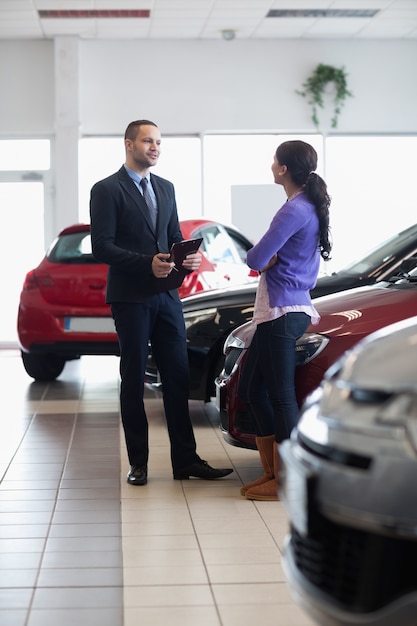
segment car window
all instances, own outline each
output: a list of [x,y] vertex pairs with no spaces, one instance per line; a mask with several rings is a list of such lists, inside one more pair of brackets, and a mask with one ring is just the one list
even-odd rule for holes
[[246,263],[247,252],[252,246],[252,244],[238,233],[237,233],[230,229],[230,230],[226,229],[229,236],[231,238],[240,258],[243,263]]
[[90,232],[77,232],[60,236],[54,242],[47,254],[48,260],[53,263],[70,263],[74,264],[95,263],[92,253]]
[[195,235],[204,238],[200,249],[211,263],[241,263],[241,258],[234,242],[225,230],[219,225],[212,225],[202,229]]
[[407,256],[415,255],[417,250],[417,224],[395,235],[377,246],[370,251],[362,259],[353,261],[352,263],[338,270],[353,273],[365,273],[374,268],[378,268],[389,262],[392,258],[403,257],[404,251],[408,246],[409,250]]

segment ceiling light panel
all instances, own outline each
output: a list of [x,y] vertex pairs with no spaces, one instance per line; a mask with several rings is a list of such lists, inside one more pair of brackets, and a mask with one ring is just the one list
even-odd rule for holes
[[54,19],[80,19],[103,18],[126,18],[130,19],[135,18],[150,18],[150,10],[130,10],[112,9],[114,10],[94,9],[90,10],[86,9],[80,10],[75,10],[39,10],[38,12],[41,19],[49,18]]
[[369,18],[375,16],[378,12],[377,8],[368,10],[364,9],[271,9],[266,16],[268,18],[346,18]]

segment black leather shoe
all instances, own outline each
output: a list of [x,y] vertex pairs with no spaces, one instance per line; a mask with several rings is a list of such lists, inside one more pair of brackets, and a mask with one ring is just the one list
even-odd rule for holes
[[128,474],[127,475],[127,482],[132,485],[145,485],[147,482],[147,466],[142,466],[132,465]]
[[201,460],[179,470],[174,471],[174,480],[186,480],[192,477],[208,480],[213,480],[225,477],[226,476],[233,472],[233,469],[216,469],[210,466],[206,461]]

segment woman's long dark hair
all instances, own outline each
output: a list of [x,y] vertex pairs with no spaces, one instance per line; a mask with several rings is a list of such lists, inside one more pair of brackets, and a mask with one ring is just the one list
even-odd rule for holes
[[331,199],[327,191],[327,186],[325,182],[319,175],[315,173],[318,158],[315,149],[309,144],[300,140],[295,140],[282,143],[276,150],[276,157],[280,165],[286,165],[292,179],[295,184],[303,188],[308,199],[314,204],[319,222],[319,242],[320,254],[325,261],[329,260],[332,247],[330,237],[329,214],[329,210]]

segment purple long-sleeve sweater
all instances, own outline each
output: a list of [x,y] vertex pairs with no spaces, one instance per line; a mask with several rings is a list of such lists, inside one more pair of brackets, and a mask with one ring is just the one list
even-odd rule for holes
[[305,194],[301,194],[286,202],[278,211],[272,220],[268,230],[256,245],[247,252],[247,263],[250,268],[258,271],[265,267],[273,256],[277,253],[277,262],[266,273],[266,277],[270,306],[311,305],[310,290],[315,286],[320,266],[319,235],[319,224],[314,205],[306,198]]

